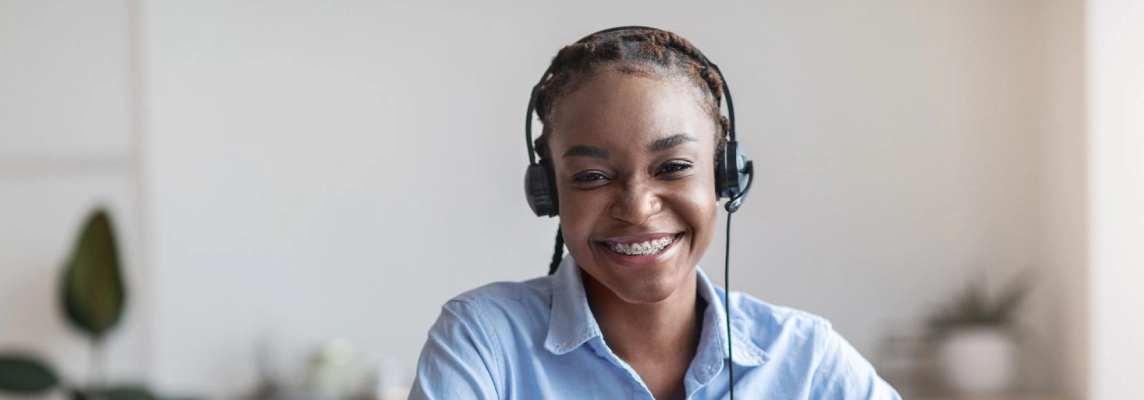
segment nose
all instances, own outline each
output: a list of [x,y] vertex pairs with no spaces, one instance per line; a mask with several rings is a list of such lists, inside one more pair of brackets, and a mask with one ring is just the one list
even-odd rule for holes
[[663,206],[662,200],[653,184],[645,178],[639,177],[637,178],[630,178],[623,182],[616,194],[617,198],[613,203],[610,212],[611,217],[635,225],[642,225],[662,210]]

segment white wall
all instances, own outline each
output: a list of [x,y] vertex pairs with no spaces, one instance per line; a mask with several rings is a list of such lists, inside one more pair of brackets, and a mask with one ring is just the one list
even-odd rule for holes
[[71,383],[87,379],[89,350],[85,338],[67,325],[58,302],[60,272],[87,214],[97,205],[109,207],[118,233],[129,298],[127,314],[107,344],[108,375],[114,381],[138,381],[144,377],[147,360],[147,293],[149,269],[139,261],[141,237],[136,161],[138,157],[134,124],[131,11],[128,1],[28,1],[0,0],[0,353],[12,350],[29,351],[46,359]]
[[[693,2],[620,3],[604,2],[435,5],[409,2],[145,2],[143,7],[146,197],[152,202],[155,275],[154,376],[165,389],[229,393],[248,388],[254,377],[254,351],[258,339],[271,332],[288,360],[302,360],[302,350],[330,337],[345,336],[359,344],[368,360],[393,356],[411,365],[442,302],[460,292],[491,281],[527,279],[545,273],[556,221],[531,217],[520,192],[525,159],[520,121],[530,87],[559,47],[593,30],[629,23],[671,28],[692,40],[721,65],[736,94],[742,140],[756,161],[760,181],[735,223],[735,289],[825,315],[866,355],[876,355],[881,337],[945,301],[978,269],[994,275],[1043,260],[1046,239],[1037,220],[1052,206],[1043,205],[1044,186],[1043,109],[1039,61],[1046,57],[1043,13],[1036,1],[917,2],[882,0],[832,3],[775,1],[697,6]],[[717,239],[702,265],[718,280],[723,241]],[[1055,338],[1036,333],[1039,348],[1053,353]]]
[[1091,366],[1089,371],[1090,399],[1095,400],[1144,398],[1144,383],[1140,361],[1144,356],[1144,291],[1144,248],[1141,241],[1144,236],[1144,75],[1144,27],[1140,23],[1144,18],[1144,3],[1132,1],[1092,0],[1087,5],[1088,129],[1090,133],[1088,147],[1090,279],[1089,284],[1091,318],[1089,335]]

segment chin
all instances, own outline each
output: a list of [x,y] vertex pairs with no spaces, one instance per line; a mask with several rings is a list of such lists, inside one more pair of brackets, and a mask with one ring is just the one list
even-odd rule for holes
[[669,262],[644,268],[635,268],[625,265],[615,265],[605,262],[597,264],[591,268],[584,266],[585,271],[601,284],[610,290],[618,298],[628,303],[635,304],[652,304],[666,300],[680,289],[682,284],[687,281],[688,274],[694,273],[694,265],[687,265],[686,261]]

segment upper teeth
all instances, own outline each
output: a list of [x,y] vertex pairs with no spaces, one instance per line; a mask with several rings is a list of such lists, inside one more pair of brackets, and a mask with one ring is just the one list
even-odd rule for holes
[[631,243],[627,244],[621,243],[610,243],[609,246],[613,251],[627,255],[639,255],[639,256],[656,254],[672,243],[673,237],[669,236],[653,240],[636,243]]

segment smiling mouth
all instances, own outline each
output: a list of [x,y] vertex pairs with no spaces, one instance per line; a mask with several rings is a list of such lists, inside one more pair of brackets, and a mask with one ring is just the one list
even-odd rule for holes
[[665,250],[684,235],[684,231],[677,234],[665,236],[640,242],[631,242],[627,243],[607,241],[602,241],[596,243],[605,248],[615,253],[627,256],[650,256],[658,254]]

